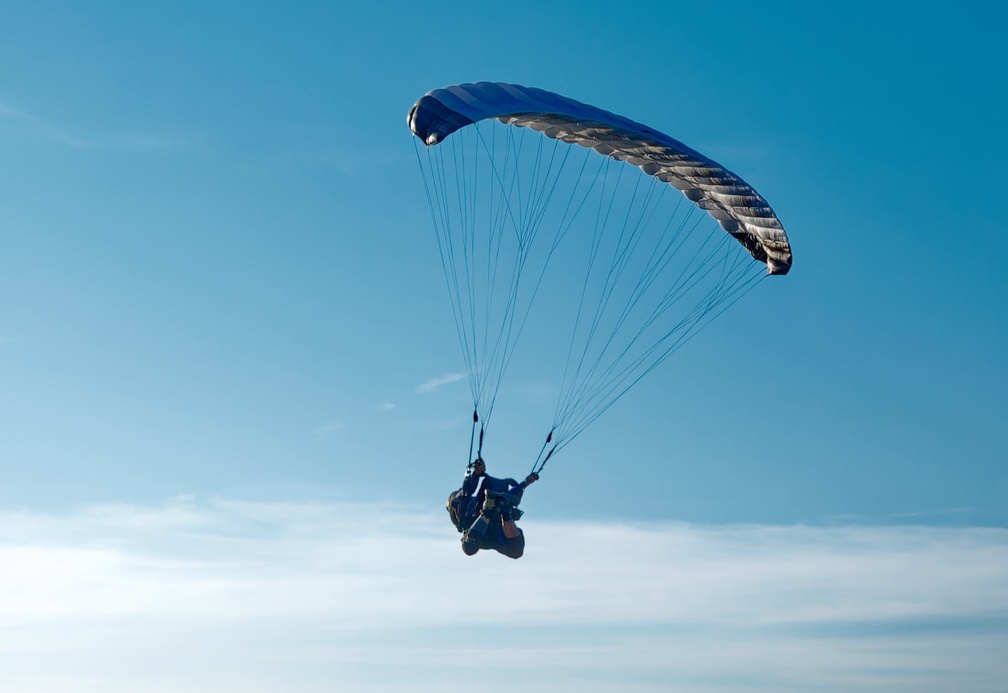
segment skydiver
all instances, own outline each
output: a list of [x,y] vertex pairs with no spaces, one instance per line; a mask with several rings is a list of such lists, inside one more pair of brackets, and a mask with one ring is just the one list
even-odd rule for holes
[[462,533],[462,550],[467,555],[473,555],[481,549],[492,549],[515,560],[523,555],[525,542],[523,531],[514,524],[524,513],[517,507],[526,488],[540,478],[533,471],[521,484],[510,478],[498,479],[486,474],[485,461],[480,456],[467,471],[462,487],[449,497],[447,505],[455,527]]

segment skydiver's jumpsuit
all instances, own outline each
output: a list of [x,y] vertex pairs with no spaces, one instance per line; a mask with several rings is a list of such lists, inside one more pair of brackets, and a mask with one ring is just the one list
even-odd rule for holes
[[[511,511],[521,500],[526,484],[517,482],[512,478],[498,479],[485,474],[479,476],[468,471],[464,480],[461,491],[464,497],[458,527],[463,532],[462,543],[463,551],[468,555],[473,555],[481,549],[487,550],[492,549],[515,560],[523,555],[525,543],[523,531],[517,527],[517,536],[509,538],[504,535],[501,518],[511,519]],[[504,494],[497,497],[493,508],[483,509],[488,490],[493,494]],[[489,525],[479,521],[484,518],[489,519]]]

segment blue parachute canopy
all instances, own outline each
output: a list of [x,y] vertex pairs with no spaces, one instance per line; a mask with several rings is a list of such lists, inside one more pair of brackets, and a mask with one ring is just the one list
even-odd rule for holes
[[742,179],[719,164],[671,137],[627,118],[545,90],[504,83],[479,82],[433,90],[419,100],[409,113],[408,122],[412,132],[428,146],[436,145],[452,133],[468,125],[491,118],[507,124],[532,128],[551,138],[583,146],[638,167],[644,172],[680,190],[687,198],[714,218],[758,260],[767,263],[768,274],[787,274],[792,262],[790,245],[781,223],[764,198]]

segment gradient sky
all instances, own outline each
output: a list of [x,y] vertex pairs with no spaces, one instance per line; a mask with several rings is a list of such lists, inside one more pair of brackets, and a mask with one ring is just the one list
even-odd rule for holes
[[[1001,165],[1007,154],[1006,11],[988,4],[637,3],[633,10],[603,3],[415,4],[9,2],[0,1],[0,333],[0,686],[14,691],[461,690],[467,677],[515,675],[524,690],[776,690],[999,690],[1008,638],[1008,460],[1004,437],[1008,384],[1008,243],[999,214]],[[791,237],[796,262],[789,276],[765,282],[645,380],[559,456],[524,501],[528,551],[518,563],[483,554],[466,561],[441,507],[464,471],[472,409],[405,113],[429,89],[479,79],[547,88],[652,125],[721,162],[753,184],[773,205]],[[550,422],[534,418],[544,382],[517,368],[510,372],[485,450],[492,474],[520,476],[528,471]],[[114,655],[127,643],[135,655],[128,667]]]

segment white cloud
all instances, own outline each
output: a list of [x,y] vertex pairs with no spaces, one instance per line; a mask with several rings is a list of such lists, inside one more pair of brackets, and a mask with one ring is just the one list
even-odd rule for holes
[[504,679],[521,690],[828,691],[995,691],[1008,674],[1003,652],[1008,645],[1008,530],[907,527],[796,527],[584,524],[536,521],[533,509],[523,522],[528,539],[525,557],[516,562],[492,553],[466,558],[441,508],[425,512],[393,505],[326,503],[253,503],[218,499],[202,504],[183,497],[158,507],[94,506],[70,515],[0,512],[0,689],[23,691],[314,691],[331,690],[332,680],[353,691],[468,691],[474,681]]
[[461,373],[453,373],[437,378],[433,378],[417,386],[415,390],[417,394],[423,394],[432,392],[444,385],[456,382],[462,380],[465,376]]
[[390,411],[395,409],[396,405],[391,402],[384,402],[376,406],[376,409],[383,411]]

